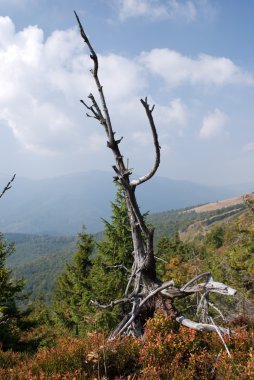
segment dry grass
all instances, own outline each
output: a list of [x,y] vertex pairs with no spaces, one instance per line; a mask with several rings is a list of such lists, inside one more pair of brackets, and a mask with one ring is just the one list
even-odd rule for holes
[[187,211],[194,211],[198,213],[214,211],[220,209],[230,207],[235,205],[239,205],[244,203],[243,197],[245,196],[243,195],[239,196],[237,196],[232,198],[220,201],[209,203],[208,203],[204,205],[193,208]]

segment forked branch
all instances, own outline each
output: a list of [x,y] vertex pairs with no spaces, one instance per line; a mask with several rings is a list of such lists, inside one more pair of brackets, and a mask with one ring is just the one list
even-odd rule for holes
[[153,177],[157,170],[160,164],[160,147],[158,139],[158,135],[156,129],[152,113],[154,109],[155,106],[150,107],[147,101],[146,97],[145,100],[141,99],[141,102],[145,109],[149,122],[150,127],[152,132],[154,146],[155,148],[155,160],[154,165],[150,172],[136,180],[132,180],[131,183],[132,186],[137,186],[147,181]]
[[[90,73],[92,73],[99,93],[103,109],[104,114],[103,118],[102,113],[99,108],[97,104],[94,100],[94,97],[92,100],[93,104],[96,108],[96,112],[99,117],[100,122],[106,127],[106,131],[110,142],[113,141],[113,134],[111,122],[106,102],[103,90],[103,88],[100,82],[98,75],[99,64],[98,63],[98,59],[97,55],[86,34],[82,25],[76,12],[74,11],[80,30],[81,37],[82,37],[90,52],[90,58],[92,59],[93,63],[93,68]],[[92,95],[88,96],[91,98]]]

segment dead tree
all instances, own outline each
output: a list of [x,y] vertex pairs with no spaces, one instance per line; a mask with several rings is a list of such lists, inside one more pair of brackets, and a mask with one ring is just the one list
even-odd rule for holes
[[[214,292],[226,295],[233,295],[237,291],[225,285],[214,281],[210,273],[204,273],[197,276],[180,288],[175,286],[173,281],[161,282],[156,276],[156,262],[153,243],[154,229],[148,228],[139,208],[135,194],[136,188],[153,177],[160,165],[160,146],[153,116],[154,106],[150,107],[147,98],[140,100],[145,111],[152,134],[155,151],[155,160],[152,169],[145,175],[135,180],[130,179],[131,173],[125,164],[119,146],[123,138],[117,139],[113,129],[103,89],[98,75],[99,67],[98,57],[86,34],[78,16],[75,11],[76,18],[80,29],[81,37],[88,48],[93,65],[91,70],[98,92],[100,102],[98,102],[93,94],[89,94],[90,105],[81,100],[81,102],[87,110],[87,116],[95,119],[101,124],[105,131],[107,139],[107,147],[111,149],[115,160],[114,170],[116,174],[115,179],[123,186],[130,221],[133,244],[133,252],[129,253],[133,255],[133,266],[123,299],[113,301],[108,305],[101,305],[95,300],[93,304],[102,308],[112,307],[122,303],[130,303],[132,307],[130,312],[126,315],[111,335],[112,338],[119,334],[130,334],[141,337],[144,333],[146,321],[153,316],[156,310],[163,308],[166,313],[183,325],[197,330],[214,331],[221,333],[226,333],[227,329],[217,326],[209,314],[209,306],[220,314],[219,310],[209,301],[209,293]],[[196,293],[202,294],[198,309],[202,311],[202,319],[199,323],[186,318],[178,312],[174,305],[174,300],[186,297]]]

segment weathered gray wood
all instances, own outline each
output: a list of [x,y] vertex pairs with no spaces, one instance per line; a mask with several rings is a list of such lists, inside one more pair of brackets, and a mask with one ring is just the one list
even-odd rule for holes
[[[102,86],[99,79],[99,64],[97,56],[85,32],[77,14],[75,14],[80,30],[81,37],[88,48],[93,65],[92,73],[98,92],[100,100],[100,106],[93,94],[88,95],[91,105],[87,105],[82,99],[81,102],[89,112],[87,116],[96,119],[103,127],[105,131],[107,139],[107,146],[113,153],[115,160],[115,164],[113,168],[116,174],[115,179],[123,186],[127,206],[131,229],[133,245],[133,252],[130,252],[134,260],[124,299],[113,301],[107,305],[100,305],[97,301],[92,301],[99,307],[112,307],[117,304],[127,302],[132,304],[132,311],[128,313],[116,328],[111,337],[127,332],[134,335],[139,336],[143,334],[146,320],[153,315],[161,300],[166,304],[165,311],[172,314],[179,322],[188,327],[198,329],[196,330],[215,331],[218,327],[222,333],[226,333],[226,329],[208,324],[195,322],[188,319],[183,316],[179,316],[173,305],[174,298],[182,298],[194,293],[204,293],[206,298],[209,292],[214,292],[226,295],[235,295],[235,290],[221,283],[214,282],[210,273],[204,273],[197,276],[191,280],[181,288],[175,287],[173,281],[163,283],[156,277],[156,260],[154,254],[154,247],[153,242],[154,230],[148,228],[138,206],[135,193],[136,187],[149,180],[155,175],[160,163],[160,147],[157,133],[153,117],[154,106],[150,107],[147,98],[140,100],[146,113],[152,134],[155,151],[155,160],[152,169],[145,175],[135,180],[130,180],[131,173],[125,165],[122,154],[119,147],[122,138],[116,140],[112,125],[108,109]],[[206,282],[198,283],[201,278],[206,278]],[[130,287],[133,291],[128,295]],[[210,306],[207,300],[206,307]]]
[[219,326],[216,326],[212,324],[207,324],[203,323],[195,322],[189,319],[182,315],[178,316],[177,315],[176,319],[179,323],[186,327],[199,331],[213,332],[217,332],[217,328],[223,334],[228,334],[229,332],[229,330]]

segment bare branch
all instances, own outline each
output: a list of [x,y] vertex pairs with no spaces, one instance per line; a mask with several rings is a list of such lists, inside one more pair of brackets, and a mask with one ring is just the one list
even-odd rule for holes
[[222,319],[223,320],[225,321],[226,320],[224,316],[220,310],[219,308],[209,301],[208,304],[208,305],[214,309],[220,316]]
[[12,185],[11,185],[14,180],[16,176],[16,174],[14,174],[12,178],[7,184],[0,195],[0,199],[4,194],[4,193],[12,188]]
[[168,288],[174,286],[174,281],[172,280],[168,280],[170,281],[165,282],[160,286],[158,287],[150,293],[143,299],[139,306],[141,307],[142,306],[146,303],[148,299],[149,299],[155,295],[159,292],[163,291],[163,290]]
[[95,301],[91,300],[90,302],[92,305],[103,309],[111,308],[117,305],[129,302],[132,302],[132,299],[127,297],[125,298],[113,301],[112,300],[109,304],[105,305],[98,303],[98,301],[94,300]]
[[[214,322],[213,318],[210,315],[210,319],[212,323],[216,329],[216,331],[220,338],[222,342],[229,357],[231,357],[231,355],[227,345],[223,337],[219,328]],[[229,335],[229,330],[228,333]]]
[[74,10],[74,13],[76,17],[80,30],[80,32],[81,36],[88,47],[90,51],[91,54],[90,55],[91,58],[94,62],[93,76],[97,76],[98,68],[98,59],[96,54],[86,34],[78,16],[76,12]]
[[146,97],[145,100],[141,99],[141,102],[145,109],[149,122],[152,132],[155,149],[156,156],[155,157],[155,162],[153,167],[149,173],[141,177],[137,180],[132,180],[131,183],[132,186],[137,186],[149,180],[156,172],[160,164],[160,147],[158,139],[158,137],[152,113],[154,109],[154,105],[151,109],[147,101]]
[[169,262],[165,260],[164,259],[154,255],[155,259],[162,262],[166,264]]
[[134,259],[132,267],[131,275],[129,279],[126,287],[125,294],[126,295],[128,294],[129,288],[133,279],[136,274],[136,263]]
[[183,291],[193,283],[201,278],[205,277],[209,278],[207,280],[208,282],[211,278],[212,277],[210,272],[206,272],[201,274],[200,274],[196,276],[189,281],[182,287],[181,288],[180,290]]
[[[100,108],[98,105],[98,104],[93,95],[94,94],[91,94],[87,97],[90,99],[91,99],[93,106],[91,107],[94,107],[96,111],[97,117],[98,115],[98,119],[104,126],[105,128],[106,126],[106,121],[103,116]],[[107,127],[106,129],[106,134],[107,132]]]
[[93,113],[93,116],[87,113],[86,112],[87,117],[92,117],[100,121],[100,117],[98,113],[95,110],[93,104],[92,106],[88,106],[82,99],[80,101],[87,109]]
[[98,75],[99,64],[98,63],[98,59],[97,55],[86,34],[82,25],[76,12],[74,11],[75,16],[77,20],[80,30],[80,32],[81,36],[85,43],[88,47],[90,51],[90,57],[92,60],[94,64],[93,70],[91,70],[99,93],[105,117],[105,124],[103,123],[104,118],[100,119],[100,122],[107,127],[107,132],[110,142],[114,142],[114,139],[111,122],[106,102],[103,90],[103,88],[100,82]]
[[206,283],[200,283],[190,287],[184,289],[184,292],[189,293],[195,293],[204,291],[217,293],[225,295],[229,295],[231,296],[236,294],[236,290],[222,283],[213,281],[214,280],[211,280]]
[[107,268],[114,269],[114,268],[119,269],[124,269],[126,272],[131,273],[131,271],[125,266],[121,264],[116,264],[118,265],[108,265]]
[[210,324],[195,322],[189,319],[182,315],[180,315],[176,317],[176,320],[181,324],[186,327],[199,331],[213,332],[217,332],[218,330],[223,334],[228,334],[230,330],[219,326],[215,326]]

